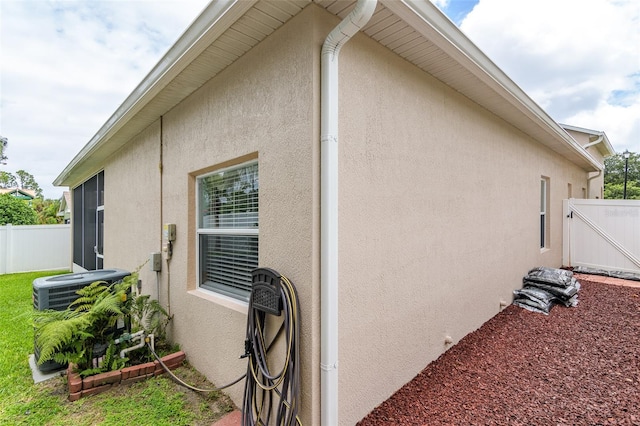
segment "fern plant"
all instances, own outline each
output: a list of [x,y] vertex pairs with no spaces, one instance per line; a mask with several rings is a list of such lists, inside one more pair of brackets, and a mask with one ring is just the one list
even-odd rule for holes
[[96,370],[109,371],[111,365],[93,365],[94,355],[94,347],[107,344],[107,350],[114,351],[113,344],[113,336],[118,320],[122,321],[129,313],[131,302],[128,295],[132,280],[137,283],[137,274],[134,273],[119,283],[109,284],[103,281],[97,281],[77,291],[80,297],[64,311],[47,310],[34,313],[35,342],[40,350],[38,363],[41,364],[49,360],[53,360],[59,363],[76,363],[82,376],[91,374]]
[[139,295],[132,300],[130,307],[130,312],[132,324],[132,332],[140,330],[144,330],[146,334],[153,334],[156,339],[163,340],[166,336],[166,328],[170,320],[168,314],[156,299],[150,299],[150,295]]
[[[119,348],[114,344],[115,331],[121,327],[116,327],[119,321],[130,321],[131,331],[144,330],[146,334],[154,334],[157,343],[161,345],[166,336],[166,327],[171,318],[157,300],[150,299],[149,295],[132,296],[131,288],[138,282],[138,269],[119,283],[109,284],[103,281],[97,281],[77,291],[79,297],[64,311],[45,310],[34,313],[35,340],[40,352],[38,360],[39,365],[51,359],[61,364],[72,363],[77,364],[81,377],[119,369],[125,366],[129,358],[120,358],[118,354]],[[145,356],[138,351],[130,352],[135,361],[144,361],[152,355]]]

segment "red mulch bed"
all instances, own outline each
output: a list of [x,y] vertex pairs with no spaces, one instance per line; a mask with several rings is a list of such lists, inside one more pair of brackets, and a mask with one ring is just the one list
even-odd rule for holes
[[578,307],[572,308],[556,305],[547,316],[511,305],[430,364],[410,382],[375,409],[358,424],[362,426],[385,425],[640,425],[640,289],[593,283],[582,280]]

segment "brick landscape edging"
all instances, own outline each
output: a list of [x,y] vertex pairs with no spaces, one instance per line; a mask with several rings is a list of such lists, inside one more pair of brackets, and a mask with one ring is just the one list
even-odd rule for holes
[[[69,394],[68,401],[76,401],[82,397],[97,394],[106,391],[115,385],[132,383],[160,375],[165,373],[164,369],[157,360],[156,361],[124,368],[120,370],[102,373],[86,377],[83,380],[78,373],[73,371],[74,366],[70,365],[67,370],[68,386]],[[181,351],[160,358],[162,362],[171,370],[179,367],[186,358],[185,352]]]

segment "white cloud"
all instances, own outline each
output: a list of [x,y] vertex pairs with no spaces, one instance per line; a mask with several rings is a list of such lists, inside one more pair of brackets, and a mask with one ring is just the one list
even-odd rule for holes
[[450,0],[431,0],[432,2],[433,3],[441,9],[443,10],[447,7],[450,2]]
[[207,4],[208,0],[134,1],[25,1],[1,0],[0,5],[0,53],[1,75],[0,134],[10,140],[6,154],[10,160],[2,169],[13,173],[20,168],[33,174],[48,198],[59,198],[64,188],[53,188],[52,181],[117,108]]
[[557,121],[582,127],[605,131],[617,151],[629,150],[640,151],[640,38],[640,2],[633,0],[610,1],[606,0],[480,0],[479,4],[473,9],[461,24],[461,28],[484,52]]
[[[51,183],[145,76],[206,5],[209,0],[187,0],[89,1],[83,0],[45,1],[0,0],[0,135],[9,138],[8,152],[9,163],[1,169],[11,172],[23,169],[33,174],[49,198],[59,198],[63,189],[53,187]],[[471,11],[462,22],[461,28],[479,47],[557,121],[606,132],[617,150],[640,151],[640,0],[479,0],[432,0],[440,7],[455,13]]]

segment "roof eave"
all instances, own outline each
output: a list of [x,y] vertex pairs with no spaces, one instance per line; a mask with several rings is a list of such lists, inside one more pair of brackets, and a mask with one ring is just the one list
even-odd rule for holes
[[580,127],[566,124],[560,124],[560,126],[566,130],[574,131],[592,135],[598,137],[602,136],[602,141],[598,145],[600,149],[601,154],[605,157],[611,156],[616,154],[615,150],[612,145],[604,131],[599,131]]
[[215,39],[259,0],[218,0],[210,3],[180,37],[176,42],[90,140],[71,161],[53,182],[57,186],[69,186],[77,182],[77,178],[74,174],[80,164],[98,167],[103,158],[94,154],[119,130],[124,126],[148,103],[156,96]]
[[602,170],[605,166],[593,157],[565,132],[563,128],[556,122],[539,106],[468,38],[464,35],[460,29],[435,6],[430,1],[414,0],[381,0],[388,8],[427,38],[499,94],[514,107],[547,132],[554,140],[554,150],[580,166],[586,171],[595,171]]

